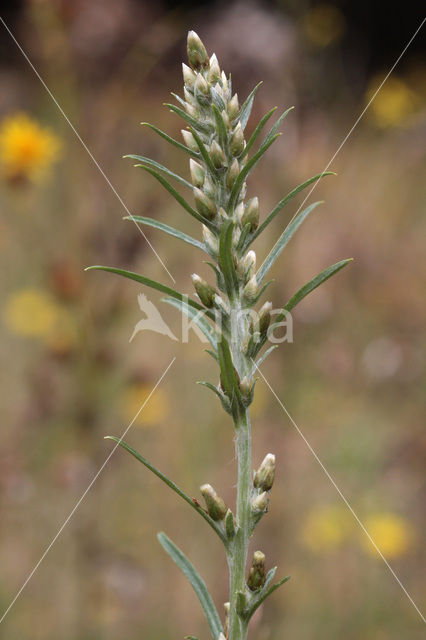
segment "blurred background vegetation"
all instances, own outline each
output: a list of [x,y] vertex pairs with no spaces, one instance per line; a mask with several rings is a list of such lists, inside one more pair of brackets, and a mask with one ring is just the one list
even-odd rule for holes
[[[140,318],[137,285],[102,273],[83,273],[87,264],[107,264],[135,270],[170,285],[169,277],[132,222],[123,222],[124,209],[2,25],[0,73],[1,333],[0,564],[0,603],[3,612],[113,447],[103,436],[122,433],[174,355],[177,361],[130,431],[126,439],[193,496],[201,483],[210,482],[233,504],[235,473],[231,424],[212,395],[194,385],[196,380],[215,378],[215,368],[195,335],[184,345],[155,334],[141,333],[129,344],[134,325]],[[425,601],[423,530],[425,438],[424,423],[424,274],[425,204],[426,62],[420,33],[331,166],[339,175],[320,182],[314,198],[327,203],[300,231],[275,269],[272,300],[278,305],[318,271],[341,258],[354,256],[354,263],[304,301],[294,314],[294,344],[283,344],[264,366],[264,373],[418,605]],[[182,123],[160,105],[181,89],[180,61],[184,59],[186,31],[193,27],[232,78],[241,99],[262,79],[250,127],[273,105],[296,107],[283,126],[284,134],[262,162],[249,187],[265,214],[290,188],[323,169],[421,21],[414,4],[390,16],[379,3],[357,2],[153,2],[130,0],[4,2],[3,17],[128,208],[188,230],[194,226],[149,177],[121,158],[126,153],[142,153],[179,170],[184,158],[138,122],[150,121],[179,139]],[[227,579],[222,551],[202,521],[124,451],[117,451],[0,627],[0,637],[39,640],[175,639],[191,633],[205,639],[208,634],[194,593],[158,545],[154,534],[163,528],[189,554],[206,579],[219,605],[226,597]],[[258,530],[256,545],[293,580],[267,602],[251,635],[259,640],[314,639],[387,640],[422,637],[423,623],[264,384],[259,382],[254,411],[254,457],[257,464],[269,450],[277,454],[278,474],[269,513]],[[149,229],[147,234],[181,290],[191,292],[189,273],[209,274],[200,264],[203,255]],[[277,219],[257,248],[259,259],[297,207],[297,203]],[[163,316],[179,336],[180,317],[163,304]],[[145,291],[156,304],[161,296]]]

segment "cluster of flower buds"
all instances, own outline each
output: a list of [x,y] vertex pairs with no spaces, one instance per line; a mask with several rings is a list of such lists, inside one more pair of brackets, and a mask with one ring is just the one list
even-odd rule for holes
[[247,579],[247,584],[248,588],[252,591],[257,591],[262,588],[265,583],[266,576],[265,561],[265,555],[260,551],[254,551],[253,558],[252,562]]
[[256,522],[267,512],[269,501],[269,494],[273,485],[275,473],[275,455],[268,453],[257,470],[254,474],[253,483],[253,491],[252,508],[254,520]]

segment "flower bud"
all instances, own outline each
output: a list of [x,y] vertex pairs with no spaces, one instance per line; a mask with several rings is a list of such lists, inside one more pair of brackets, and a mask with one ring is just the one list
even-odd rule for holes
[[250,395],[252,389],[252,385],[248,379],[245,375],[241,381],[240,380],[239,387],[242,395],[246,397]]
[[235,94],[229,102],[227,107],[228,113],[230,119],[233,120],[238,116],[239,110],[239,103],[237,94]]
[[192,88],[194,85],[195,80],[196,76],[195,74],[190,67],[183,63],[182,64],[182,68],[184,83],[187,87]]
[[185,109],[188,115],[192,116],[191,117],[196,119],[199,115],[199,110],[193,105],[187,102],[185,102]]
[[258,291],[258,289],[256,275],[253,275],[250,279],[245,286],[243,290],[243,295],[246,300],[250,303],[255,301]]
[[187,103],[192,105],[196,107],[197,106],[197,102],[195,97],[194,94],[185,87],[184,88],[184,97]]
[[190,65],[194,70],[198,71],[202,68],[208,68],[209,64],[209,59],[205,48],[201,40],[197,34],[193,31],[189,31],[187,41],[187,48],[188,58]]
[[252,197],[247,203],[244,213],[242,217],[242,226],[243,226],[250,222],[250,231],[255,231],[259,224],[259,202],[257,197]]
[[209,150],[209,154],[215,167],[218,169],[226,164],[226,158],[224,153],[221,147],[216,140],[213,140],[210,146]]
[[243,275],[247,274],[249,278],[253,275],[256,268],[256,256],[255,251],[252,250],[248,251],[243,260],[243,271],[244,269]]
[[264,492],[254,498],[252,502],[252,507],[255,512],[259,512],[264,513],[267,509],[269,503],[269,499],[268,494],[265,490]]
[[227,512],[226,506],[223,500],[216,492],[210,484],[205,484],[200,487],[200,490],[204,498],[206,504],[207,510],[212,519],[216,521],[223,520]]
[[192,182],[195,187],[200,187],[204,184],[205,178],[205,169],[197,162],[191,158],[190,161],[190,170],[191,178]]
[[245,144],[244,138],[244,134],[240,123],[239,121],[233,132],[230,141],[230,150],[233,155],[237,156],[243,151]]
[[248,588],[252,591],[257,591],[264,585],[266,577],[265,560],[265,555],[260,551],[254,552],[252,563],[247,580],[247,584]]
[[236,220],[241,227],[242,225],[242,217],[244,213],[244,203],[242,202],[240,202],[237,206],[234,211],[234,213]]
[[207,219],[211,220],[215,217],[216,213],[216,208],[213,201],[204,193],[199,188],[195,187],[193,191],[196,205],[198,212]]
[[202,230],[203,240],[209,253],[215,256],[217,256],[219,248],[219,242],[217,237],[203,224]]
[[265,457],[258,469],[255,473],[253,483],[255,487],[264,491],[270,491],[273,485],[275,472],[275,467],[276,459],[274,454],[268,453]]
[[224,208],[222,207],[220,207],[218,213],[220,218],[222,222],[226,221],[228,218],[227,214]]
[[265,302],[261,308],[259,312],[259,318],[258,322],[259,332],[263,335],[265,334],[269,326],[271,321],[271,317],[272,303],[270,302]]
[[218,640],[226,640],[225,636],[221,631],[218,637]]
[[229,314],[229,308],[223,299],[220,295],[216,294],[214,297],[214,306],[225,314]]
[[193,135],[190,131],[183,129],[181,132],[184,142],[188,148],[192,150],[193,151],[198,152],[199,148]]
[[223,91],[227,91],[228,89],[228,81],[224,72],[225,71],[222,71],[221,76],[222,85]]
[[228,114],[225,110],[222,110],[221,115],[226,129],[229,130],[231,129],[231,126]]
[[205,96],[209,94],[209,88],[208,84],[204,78],[199,72],[196,77],[195,84],[195,90]]
[[226,184],[229,190],[230,189],[231,189],[239,175],[240,171],[240,167],[237,159],[235,158],[234,158],[228,171],[226,179]]
[[235,521],[234,516],[231,510],[229,509],[228,508],[225,518],[225,529],[227,537],[230,541],[235,535]]
[[221,73],[218,61],[218,60],[215,53],[214,55],[214,52],[210,58],[210,66],[207,75],[208,80],[212,84],[216,82],[220,79]]
[[207,283],[206,281],[196,274],[192,274],[191,278],[193,282],[194,287],[201,301],[207,308],[212,308],[216,294],[215,288]]

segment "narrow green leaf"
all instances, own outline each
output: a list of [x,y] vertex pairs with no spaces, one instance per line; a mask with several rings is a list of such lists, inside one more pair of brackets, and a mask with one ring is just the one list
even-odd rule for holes
[[240,155],[238,159],[242,159],[249,151],[260,134],[264,126],[271,116],[276,111],[277,107],[274,107],[267,113],[262,117],[247,143],[246,146]]
[[276,280],[272,279],[263,284],[263,285],[258,292],[256,296],[251,304],[256,304],[259,300],[265,291],[267,287],[275,281]]
[[147,157],[137,155],[133,154],[128,154],[123,157],[126,158],[133,159],[143,164],[134,165],[137,167],[143,167],[146,165],[153,167],[164,173],[173,179],[174,179],[188,188],[193,190],[193,185],[185,179],[178,175],[161,164]]
[[185,111],[174,105],[173,104],[165,103],[165,107],[166,106],[174,113],[178,115],[188,123],[192,127],[204,133],[210,133],[211,128],[201,123],[197,120],[188,115]]
[[190,635],[186,636],[185,635],[185,640],[200,640],[197,637]]
[[219,391],[216,386],[211,383],[207,381],[199,381],[196,383],[207,388],[217,395],[219,399],[223,400],[222,399],[222,397]]
[[203,224],[204,224],[211,229],[214,229],[214,225],[195,210],[189,204],[163,176],[153,169],[149,167],[141,165],[142,170],[143,169],[155,177],[160,183],[187,212],[193,217]]
[[212,107],[219,135],[219,142],[223,149],[226,143],[227,137],[227,133],[225,125],[221,112],[215,104],[213,104]]
[[213,351],[209,349],[205,349],[205,352],[209,354],[217,363],[219,362],[217,354]]
[[172,92],[171,93],[171,94],[184,109],[186,108],[186,101],[177,94]]
[[196,301],[167,286],[157,282],[139,274],[121,269],[117,268],[98,265],[93,265],[85,269],[85,271],[94,270],[100,270],[113,273],[130,279],[150,287],[159,291],[178,300],[183,301],[198,310],[204,310],[204,307]]
[[259,593],[259,597],[252,603],[246,611],[245,614],[246,619],[250,620],[254,613],[258,608],[266,599],[270,595],[290,579],[290,576],[287,576],[274,585],[265,590],[264,589]]
[[240,237],[237,246],[237,250],[242,251],[240,252],[245,253],[243,249],[245,245],[246,241],[250,234],[251,226],[251,222],[247,222],[242,229]]
[[259,149],[244,166],[238,176],[232,188],[229,202],[230,210],[233,211],[242,187],[246,178],[253,169],[254,167],[267,150],[281,134],[277,133],[269,140],[264,142]]
[[252,108],[255,95],[262,83],[261,80],[255,87],[249,95],[241,107],[240,112],[238,118],[241,124],[242,129],[244,130],[246,126],[250,116]]
[[290,240],[296,231],[307,217],[322,201],[317,201],[319,202],[312,203],[296,216],[287,226],[275,244],[257,272],[257,279],[258,283],[261,283],[264,277]]
[[193,323],[197,326],[213,347],[215,350],[217,347],[217,332],[206,319],[208,311],[205,309],[197,310],[187,304],[183,301],[178,300],[175,298],[164,298],[162,301],[176,308],[190,318]]
[[184,574],[190,583],[196,594],[204,611],[207,620],[209,625],[213,640],[217,640],[223,629],[218,613],[204,581],[200,576],[195,568],[192,564],[179,548],[162,532],[156,536],[164,549]]
[[[344,267],[354,259],[350,258],[349,259],[345,259],[328,267],[316,276],[310,281],[298,290],[296,294],[291,298],[283,308],[283,311],[289,312],[304,298],[312,291]],[[284,318],[285,314],[281,312],[277,317],[274,323],[274,325],[279,322]]]
[[125,217],[124,220],[129,220],[149,226],[157,229],[162,231],[187,243],[201,250],[206,254],[205,244],[180,231],[172,227],[154,219],[146,217],[130,215]]
[[337,175],[333,172],[323,172],[312,177],[303,183],[299,185],[287,194],[275,207],[270,213],[252,236],[251,236],[249,245],[257,237],[259,236],[268,225],[283,208],[290,201],[301,191],[315,181],[320,179],[325,176],[330,175]]
[[257,369],[266,359],[278,346],[279,345],[274,345],[270,347],[269,347],[256,362],[255,364]]
[[227,220],[222,226],[219,239],[219,255],[220,265],[228,295],[232,299],[234,296],[238,286],[238,279],[232,255],[232,237],[234,224],[231,220]]
[[281,123],[288,114],[290,111],[294,109],[293,105],[292,107],[288,108],[278,119],[269,132],[265,139],[265,143],[266,142],[273,138],[273,137],[276,133]]
[[200,515],[202,516],[224,543],[226,541],[224,535],[219,528],[213,519],[190,497],[171,480],[160,471],[139,453],[124,441],[117,437],[113,436],[106,436],[106,439],[112,440],[118,444],[132,455],[147,468],[159,478],[185,501]]
[[185,145],[179,142],[155,126],[150,123],[146,122],[142,122],[141,125],[149,127],[164,139],[179,149],[183,151],[194,158],[198,158],[200,155],[189,148]]
[[216,174],[216,168],[215,168],[208,152],[201,138],[198,134],[193,127],[190,127],[191,132],[196,141],[200,151],[200,153],[205,163],[213,177],[215,178]]
[[239,383],[228,343],[225,337],[222,334],[222,338],[218,343],[218,355],[222,381],[226,392],[230,399],[235,398],[236,397],[241,402],[241,396],[239,388]]

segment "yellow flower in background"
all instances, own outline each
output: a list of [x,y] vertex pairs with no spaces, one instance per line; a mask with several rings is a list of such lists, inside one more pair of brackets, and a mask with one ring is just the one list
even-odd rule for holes
[[[404,81],[391,75],[377,94],[370,106],[371,116],[377,125],[384,128],[388,127],[397,126],[403,123],[416,109],[417,96]],[[376,77],[371,81],[366,96],[366,103],[372,98],[378,87],[383,80],[381,77]]]
[[77,334],[74,317],[67,309],[55,302],[48,292],[34,288],[26,288],[12,293],[6,301],[3,313],[3,318],[6,326],[14,334],[23,337],[31,337],[41,339],[48,348],[57,353],[65,353],[75,345]]
[[48,336],[53,329],[56,323],[58,315],[58,307],[49,294],[41,290],[28,288],[17,291],[11,294],[6,302],[4,310],[4,321],[9,330],[17,335],[26,336],[44,337]]
[[326,47],[340,40],[345,30],[345,19],[343,13],[334,5],[324,3],[315,6],[309,9],[305,15],[303,21],[303,28],[307,39],[317,47]]
[[59,153],[60,145],[58,137],[47,128],[42,127],[38,122],[23,113],[19,113],[6,117],[0,124],[0,161],[4,175],[9,181],[18,181],[22,179],[36,179],[42,176],[48,168],[56,159]]
[[[169,400],[167,395],[162,389],[157,389],[150,398],[135,420],[134,425],[146,428],[154,427],[166,419],[169,413]],[[123,391],[121,403],[123,416],[125,423],[130,423],[134,418],[152,390],[152,386],[141,384],[133,384]]]
[[[412,545],[414,541],[414,531],[410,523],[399,515],[392,513],[387,512],[373,514],[364,522],[367,530],[376,544],[385,557],[397,557],[406,553]],[[376,550],[366,536],[363,536],[362,542],[364,549],[373,555],[378,555]]]
[[354,527],[352,517],[345,507],[325,506],[313,509],[308,515],[303,525],[301,533],[303,542],[308,549],[315,553],[323,553],[334,549],[342,545],[350,536]]

